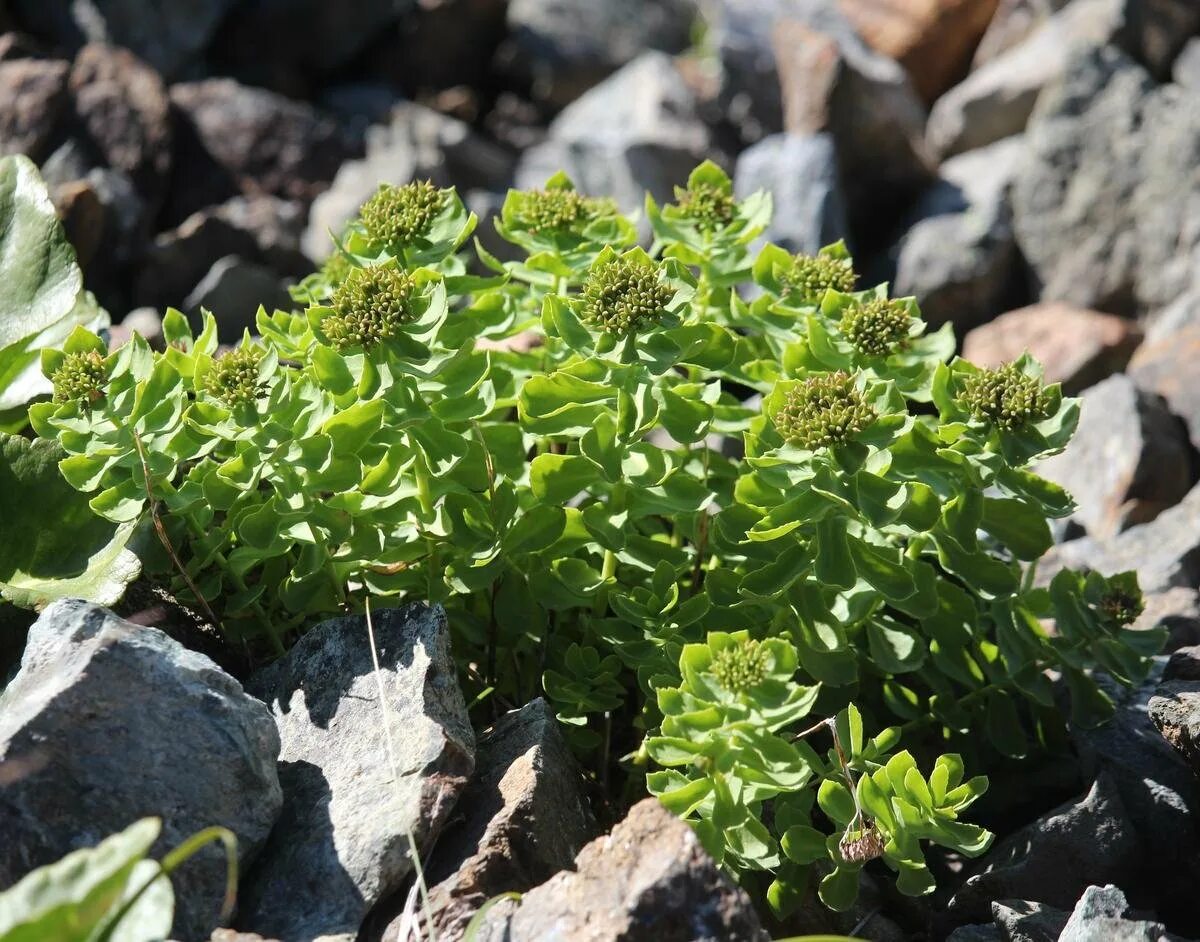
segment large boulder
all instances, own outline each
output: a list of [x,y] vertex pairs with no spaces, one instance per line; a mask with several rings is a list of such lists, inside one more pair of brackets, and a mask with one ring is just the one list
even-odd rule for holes
[[[107,610],[76,599],[51,603],[31,629],[20,668],[0,697],[0,782],[0,886],[9,886],[32,869],[53,862],[70,851],[89,846],[145,816],[161,816],[164,826],[153,856],[159,857],[199,830],[219,824],[235,833],[243,866],[254,858],[279,814],[282,798],[275,762],[281,744],[269,711],[207,657],[188,650],[157,629],[125,622]],[[203,939],[216,926],[225,893],[225,860],[219,849],[210,846],[172,876],[176,891],[175,933],[184,939]]]
[[0,156],[20,153],[38,161],[44,157],[67,99],[68,64],[61,61],[21,58],[0,63],[0,130]]
[[427,853],[474,769],[474,739],[450,652],[447,620],[442,608],[414,604],[375,613],[372,623],[379,664],[376,670],[367,623],[362,615],[338,618],[317,625],[283,658],[254,676],[249,684],[272,708],[281,733],[280,776],[284,794],[283,811],[259,862],[243,883],[239,927],[288,942],[306,942],[322,935],[355,935],[369,909],[399,888],[412,869],[414,852]]

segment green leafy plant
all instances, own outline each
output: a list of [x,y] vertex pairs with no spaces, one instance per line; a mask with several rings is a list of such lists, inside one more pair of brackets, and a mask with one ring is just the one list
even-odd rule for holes
[[164,354],[136,339],[113,354],[84,329],[41,357],[56,397],[29,410],[34,429],[63,447],[62,474],[107,521],[154,526],[145,564],[210,614],[230,638],[269,658],[316,620],[380,596],[425,598],[448,607],[464,685],[480,710],[524,702],[544,689],[582,756],[613,795],[648,788],[695,825],[707,847],[741,879],[767,881],[766,899],[783,916],[812,878],[831,907],[851,905],[861,867],[879,858],[909,894],[933,889],[923,850],[930,841],[969,855],[983,852],[990,836],[959,818],[986,786],[963,769],[1049,745],[1060,723],[1049,672],[1063,676],[1076,722],[1101,722],[1113,708],[1090,674],[1097,667],[1130,684],[1143,675],[1163,636],[1127,628],[1141,600],[1133,576],[1063,573],[1035,589],[1034,564],[1052,543],[1047,519],[1071,513],[1070,496],[1028,470],[1032,460],[1065,447],[1079,411],[1027,356],[995,372],[956,359],[949,327],[928,333],[913,299],[889,299],[885,285],[860,291],[844,244],[807,258],[758,241],[772,210],[767,193],[736,201],[728,177],[706,162],[668,206],[645,202],[654,244],[637,248],[637,228],[606,199],[580,195],[560,173],[538,191],[509,193],[496,228],[525,258],[503,264],[475,243],[485,275],[469,273],[463,251],[475,223],[454,192],[421,184],[381,189],[338,241],[332,259],[293,290],[294,310],[258,311],[257,335],[221,354],[212,317],[195,334],[181,313],[167,313]]

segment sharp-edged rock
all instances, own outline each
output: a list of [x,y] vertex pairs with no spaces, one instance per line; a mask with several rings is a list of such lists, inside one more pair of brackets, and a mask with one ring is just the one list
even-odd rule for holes
[[1087,887],[1058,938],[1060,942],[1150,942],[1185,942],[1178,937],[1169,933],[1161,923],[1132,918],[1129,905],[1121,889],[1113,885]]
[[278,273],[265,266],[236,255],[229,255],[218,259],[178,306],[189,315],[194,327],[200,327],[200,310],[209,310],[216,318],[221,336],[234,340],[240,337],[245,329],[255,332],[256,314],[261,304],[269,313],[277,308],[288,308],[291,304],[289,296]]
[[0,156],[20,153],[40,161],[44,156],[67,100],[67,78],[69,65],[62,61],[22,58],[0,62],[0,99],[5,105],[0,111]]
[[[1200,362],[1200,319],[1169,333],[1164,333],[1146,342],[1135,354],[1129,365],[1129,375],[1139,386],[1163,397],[1169,409],[1183,420],[1194,445],[1200,449],[1200,384],[1197,380],[1197,366]],[[1200,262],[1200,251],[1196,257]]]

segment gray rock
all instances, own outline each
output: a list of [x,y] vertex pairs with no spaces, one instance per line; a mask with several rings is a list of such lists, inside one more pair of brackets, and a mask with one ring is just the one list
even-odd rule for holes
[[161,352],[165,347],[162,325],[162,319],[158,311],[151,307],[140,307],[132,310],[118,323],[109,328],[109,349],[114,349],[128,342],[135,333],[143,337],[152,348]]
[[66,101],[68,64],[60,61],[33,59],[18,59],[0,62],[0,100],[5,104],[0,111],[0,156],[21,153],[37,161],[44,156]]
[[[312,628],[285,657],[256,675],[250,684],[272,706],[281,735],[280,776],[284,791],[284,810],[258,865],[243,884],[239,928],[277,937],[286,942],[306,942],[317,935],[356,934],[365,914],[381,899],[397,890],[411,870],[410,841],[427,853],[473,771],[474,739],[449,649],[449,633],[444,610],[413,604],[375,613],[373,621],[380,668],[375,674],[366,622],[362,615],[333,619]],[[380,703],[380,683],[388,702]]]
[[1171,332],[1162,334],[1142,345],[1134,355],[1129,365],[1130,378],[1141,387],[1164,398],[1169,409],[1183,420],[1193,444],[1200,449],[1200,385],[1195,381],[1197,358],[1200,354],[1200,319]]
[[[51,603],[31,629],[20,670],[0,698],[0,768],[5,784],[0,794],[0,885],[9,886],[24,874],[81,847],[90,846],[146,815],[162,817],[163,833],[153,853],[156,858],[202,828],[221,824],[236,833],[243,865],[256,856],[279,812],[282,800],[275,761],[281,744],[269,711],[207,657],[186,649],[156,629],[125,622],[105,609],[75,599]],[[210,846],[173,875],[176,892],[175,932],[185,939],[204,939],[215,926],[224,895],[225,867],[223,852]]]
[[[1148,708],[1151,719],[1168,743],[1183,757],[1195,774],[1200,775],[1200,683],[1194,678],[1187,680],[1175,680],[1164,682],[1157,690],[1156,695],[1149,700]],[[1188,665],[1194,669],[1197,663],[1192,659]]]
[[1195,37],[1188,40],[1177,57],[1172,68],[1172,80],[1184,88],[1195,92],[1200,91],[1200,37]]
[[75,114],[88,140],[102,156],[107,165],[128,175],[145,201],[156,208],[165,192],[171,159],[170,106],[166,91],[157,73],[127,50],[100,43],[91,43],[80,50],[72,67],[69,83]]
[[981,871],[970,877],[954,896],[948,909],[955,919],[980,922],[990,919],[992,901],[1014,899],[1034,901],[1069,910],[1081,892],[1091,883],[1127,880],[1134,872],[1143,853],[1136,826],[1131,822],[1114,779],[1101,773],[1083,799],[1067,803],[999,842],[988,854]]
[[1179,420],[1168,412],[1161,398],[1143,393],[1125,374],[1117,374],[1083,392],[1081,416],[1078,429],[1065,451],[1038,464],[1037,473],[1067,488],[1079,505],[1075,515],[1090,535],[1103,540],[1135,524],[1146,523],[1185,498],[1195,480],[1191,449]]
[[1194,282],[1200,230],[1193,222],[1200,211],[1200,182],[1186,168],[1200,162],[1200,114],[1182,89],[1172,85],[1156,87],[1146,72],[1118,50],[1107,47],[1074,57],[1061,79],[1041,96],[1026,136],[1030,146],[1013,190],[1014,221],[1019,244],[1041,286],[1042,300],[1061,300],[1080,306],[1125,315],[1148,314],[1167,306]]
[[393,109],[389,123],[370,127],[366,133],[365,158],[343,163],[329,189],[316,198],[301,245],[310,258],[318,260],[328,255],[331,247],[330,233],[338,234],[381,183],[403,184],[415,179],[430,179],[439,186],[458,186],[462,191],[474,188],[503,191],[511,182],[513,160],[508,151],[482,138],[465,123],[412,103],[402,103]]
[[695,96],[669,55],[657,52],[646,52],[565,108],[550,126],[549,139],[522,154],[516,170],[516,185],[521,188],[539,187],[555,172],[563,169],[583,192],[612,196],[624,211],[640,209],[647,190],[660,202],[673,199],[673,187],[684,183],[690,171],[709,154],[709,132],[697,114]]
[[179,308],[187,314],[195,329],[201,325],[199,314],[201,309],[209,310],[215,316],[221,336],[229,343],[237,343],[245,329],[255,332],[256,313],[261,304],[269,313],[277,308],[290,308],[290,298],[278,273],[262,265],[235,255],[229,255],[218,259],[184,299]]
[[[583,780],[551,708],[540,698],[507,715],[478,740],[475,775],[458,802],[463,819],[448,825],[425,869],[434,937],[458,939],[481,904],[504,892],[525,892],[571,866],[583,845],[595,834],[595,823],[583,792]],[[384,932],[384,942],[406,942],[400,917]]]
[[972,924],[955,928],[946,938],[946,942],[1005,942],[1002,932],[993,925],[985,924]]
[[734,175],[735,192],[740,199],[758,190],[767,190],[773,197],[774,215],[762,237],[791,251],[813,254],[821,247],[848,236],[849,232],[833,140],[829,134],[801,135],[787,133],[768,136],[739,154]]
[[180,219],[199,209],[241,193],[249,195],[264,193],[309,203],[332,179],[343,161],[360,153],[360,147],[334,119],[306,104],[263,89],[244,86],[230,79],[212,79],[175,84],[170,90],[170,99],[178,117],[175,154],[177,169],[169,216]]
[[1146,593],[1145,598],[1145,608],[1141,616],[1131,627],[1137,630],[1162,626],[1168,629],[1168,638],[1163,650],[1169,653],[1188,646],[1200,645],[1200,591],[1191,588],[1177,587],[1160,592]]
[[542,942],[549,939],[586,939],[592,942],[684,942],[688,940],[764,940],[768,938],[744,890],[734,885],[702,848],[692,829],[652,798],[636,804],[612,833],[588,844],[576,858],[574,871],[566,871],[523,895],[518,904],[490,909],[479,938],[483,942]]
[[1167,942],[1180,939],[1166,931],[1165,927],[1159,923],[1126,918],[1129,906],[1124,894],[1117,886],[1108,885],[1103,887],[1091,886],[1085,890],[1059,937],[1059,942],[1111,942],[1116,939],[1125,942]]
[[693,26],[697,16],[696,0],[610,0],[601,4],[587,0],[510,0],[507,9],[508,40],[499,54],[503,69],[530,83],[534,98],[563,108],[608,75],[646,51],[681,52],[690,44]]
[[1160,311],[1145,318],[1146,329],[1145,333],[1147,342],[1157,343],[1192,325],[1200,324],[1200,279]]
[[1056,942],[1069,916],[1067,912],[1041,903],[1017,900],[1006,900],[1001,902],[993,902],[991,908],[994,924],[1000,931],[1005,942]]
[[76,0],[70,3],[47,3],[42,0],[14,0],[11,6],[31,31],[71,50],[76,50],[87,42],[105,42],[128,49],[169,79],[182,74],[206,46],[225,15],[240,0],[192,0],[182,3],[161,3],[156,0]]
[[1164,682],[1177,680],[1182,681],[1200,681],[1200,645],[1189,645],[1177,648],[1171,654],[1163,671],[1162,678]]
[[1009,193],[1023,153],[1023,138],[1014,137],[946,161],[940,169],[940,180],[923,194],[910,212],[907,230],[893,250],[896,261],[893,292],[899,296],[916,296],[925,319],[936,326],[951,320],[961,331],[977,325],[1022,302],[1018,252],[1013,231]]
[[1000,0],[995,13],[976,49],[972,61],[972,70],[979,68],[1009,49],[1017,45],[1029,36],[1043,23],[1067,4],[1071,0]]

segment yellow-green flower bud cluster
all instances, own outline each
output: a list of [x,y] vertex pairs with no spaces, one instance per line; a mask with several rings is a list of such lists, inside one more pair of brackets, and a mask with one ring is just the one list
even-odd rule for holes
[[324,319],[322,328],[333,346],[342,349],[358,346],[368,348],[397,335],[401,327],[415,319],[413,300],[415,285],[410,275],[403,270],[389,265],[354,269],[335,291],[330,303],[333,312]]
[[616,205],[611,199],[586,197],[571,189],[531,190],[525,193],[517,215],[518,220],[527,231],[535,234],[570,231],[603,216],[616,213]]
[[259,379],[259,368],[264,354],[260,347],[239,347],[227,353],[216,360],[211,371],[205,375],[204,386],[207,392],[231,407],[253,404],[261,393],[262,385]]
[[876,298],[861,303],[855,302],[848,306],[843,315],[839,325],[842,332],[858,351],[869,356],[886,356],[907,338],[913,321],[907,305],[903,301]]
[[798,300],[811,302],[820,300],[828,288],[843,292],[852,292],[856,282],[856,277],[850,260],[826,255],[811,256],[798,254],[792,257],[791,264],[778,272],[778,279],[784,290],[784,296]]
[[81,352],[69,353],[52,377],[54,401],[62,403],[71,402],[81,402],[88,406],[103,397],[104,386],[108,379],[107,371],[103,356],[98,351],[90,350]]
[[661,280],[659,271],[653,263],[629,258],[613,258],[596,266],[590,271],[582,291],[583,319],[588,323],[608,333],[626,335],[640,330],[643,326],[657,322],[663,317],[675,291]]
[[765,680],[771,668],[771,657],[768,649],[755,640],[748,639],[718,650],[714,656],[709,670],[723,688],[734,694],[744,694],[751,691]]
[[1006,431],[1016,430],[1045,416],[1046,405],[1043,387],[1037,378],[1024,373],[1013,363],[998,368],[983,370],[965,377],[958,397],[976,419],[989,422]]
[[385,184],[360,209],[360,219],[369,238],[374,242],[385,245],[404,245],[427,233],[433,220],[445,205],[446,196],[429,181],[419,181],[399,186]]
[[789,444],[814,451],[848,442],[872,424],[878,418],[875,409],[867,402],[855,383],[855,377],[843,371],[812,375],[797,384],[788,391],[784,402],[772,418],[780,434]]
[[736,203],[731,193],[720,187],[710,183],[701,182],[688,189],[676,188],[677,205],[682,214],[696,223],[697,227],[703,231],[714,231],[724,228],[733,220],[736,212]]

